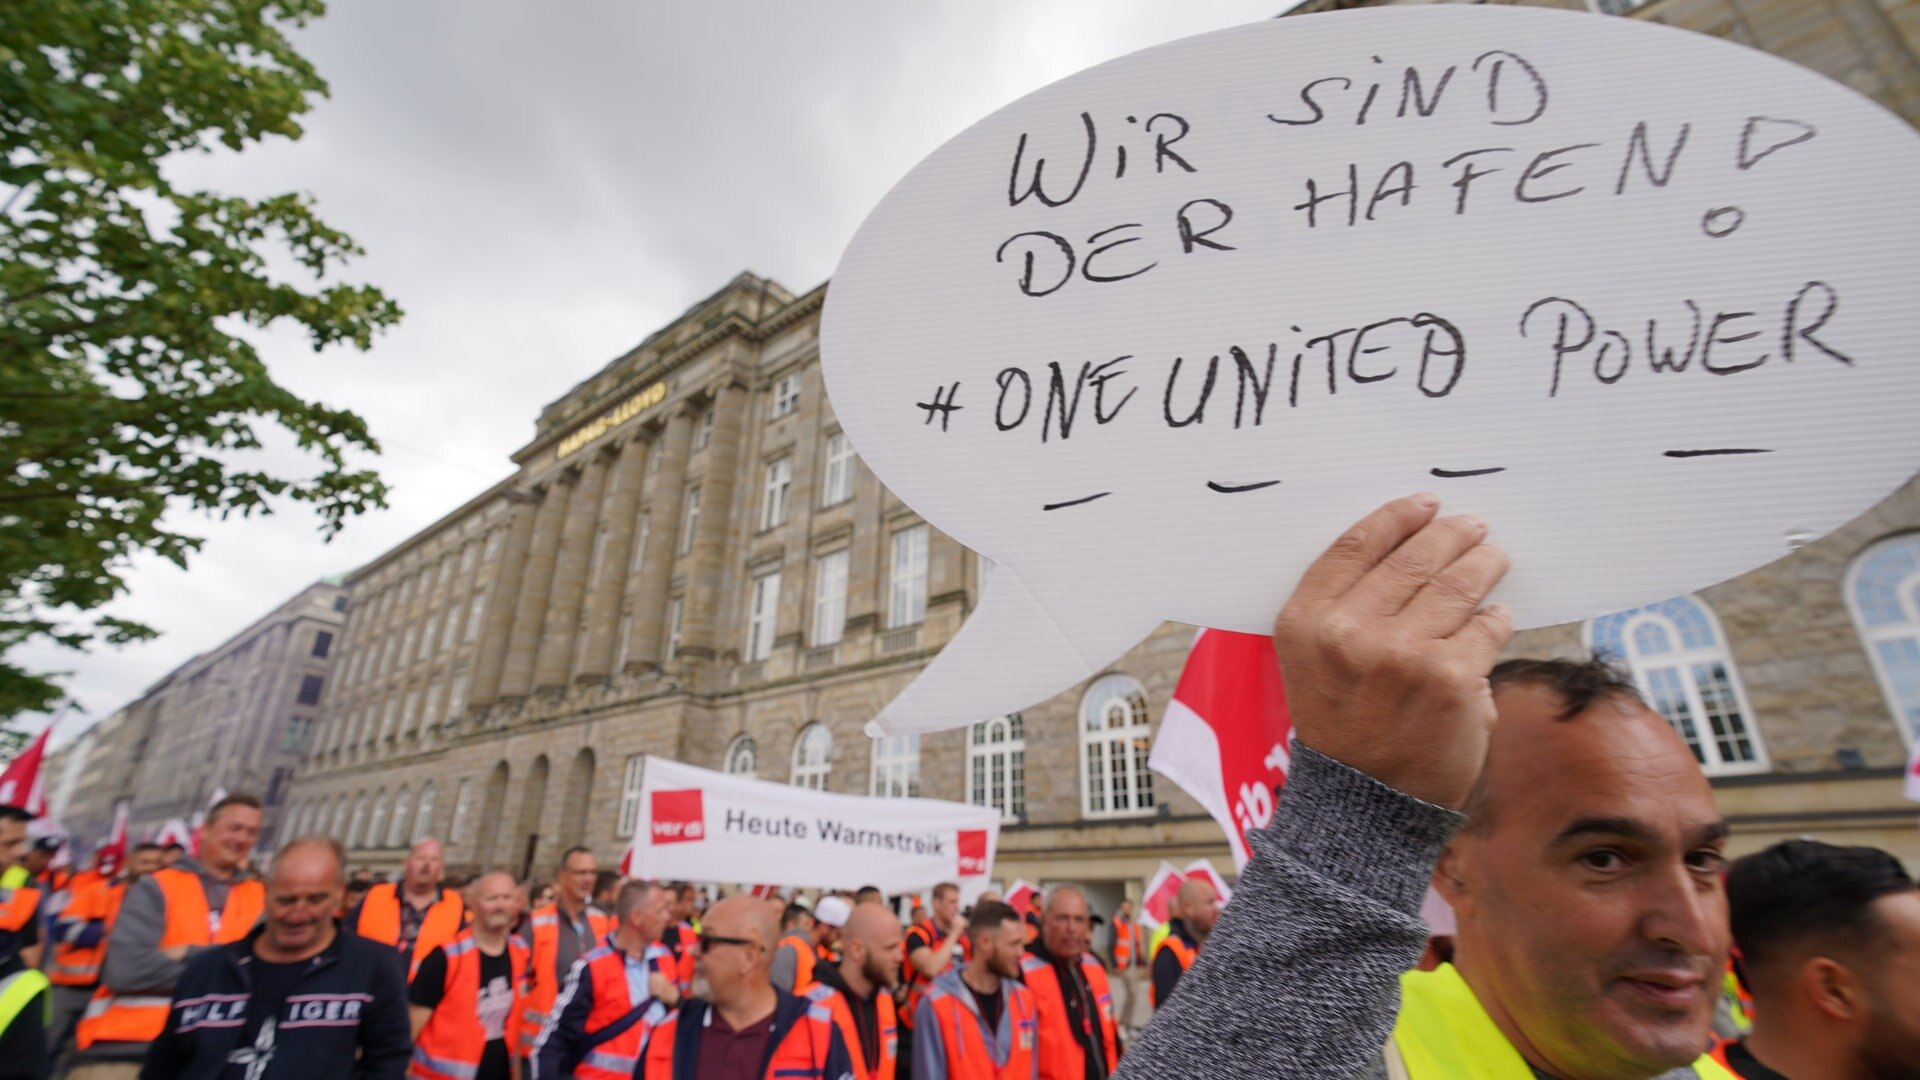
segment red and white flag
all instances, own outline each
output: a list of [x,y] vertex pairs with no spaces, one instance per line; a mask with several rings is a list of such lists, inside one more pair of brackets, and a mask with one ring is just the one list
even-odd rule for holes
[[1920,802],[1920,739],[1916,739],[1913,753],[1908,763],[1904,788],[1905,797],[1910,800]]
[[1205,879],[1213,886],[1220,905],[1226,904],[1232,898],[1232,890],[1210,860],[1202,858],[1192,862],[1183,871],[1184,878],[1190,880],[1196,877]]
[[113,823],[108,837],[98,850],[95,857],[95,867],[103,876],[110,879],[118,876],[127,859],[128,849],[128,803],[123,800],[117,803]]
[[191,844],[194,840],[193,832],[184,820],[177,817],[169,819],[164,823],[153,842],[164,848],[175,843],[192,852]]
[[1290,762],[1291,721],[1285,702],[1280,669],[1269,636],[1203,629],[1196,637],[1151,752],[1149,765],[1198,800],[1225,830],[1238,870],[1250,856],[1246,834],[1269,823],[1275,810],[1276,789],[1284,783]]
[[1185,874],[1164,859],[1147,885],[1140,909],[1140,918],[1143,924],[1151,928],[1157,928],[1170,920],[1170,906],[1179,889],[1185,880]]
[[15,806],[37,817],[47,812],[41,776],[41,767],[47,742],[54,725],[50,724],[0,774],[0,805]]
[[1028,914],[1035,913],[1035,902],[1040,892],[1033,886],[1023,880],[1015,880],[1008,888],[1004,896],[1004,901],[1024,918]]

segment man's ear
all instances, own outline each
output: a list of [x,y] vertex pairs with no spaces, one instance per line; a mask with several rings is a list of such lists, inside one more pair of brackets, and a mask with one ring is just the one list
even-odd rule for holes
[[1465,856],[1461,839],[1457,837],[1443,850],[1430,879],[1431,886],[1453,909],[1457,915],[1467,914],[1472,908],[1474,899],[1467,887],[1465,879]]
[[1858,973],[1836,960],[1822,956],[1814,956],[1803,962],[1795,976],[1795,990],[1822,1014],[1837,1022],[1851,1024],[1865,1023],[1868,1013],[1867,988]]

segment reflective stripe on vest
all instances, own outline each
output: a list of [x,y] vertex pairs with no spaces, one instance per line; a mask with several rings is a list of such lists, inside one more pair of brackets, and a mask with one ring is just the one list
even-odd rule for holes
[[[1484,1080],[1533,1080],[1534,1072],[1498,1028],[1455,968],[1445,963],[1432,972],[1409,971],[1401,976],[1402,1003],[1388,1046],[1389,1072],[1413,1080],[1448,1080],[1469,1075]],[[1708,1055],[1693,1062],[1692,1069],[1701,1080],[1739,1080],[1735,1075]]]
[[45,993],[51,984],[45,975],[36,970],[24,969],[0,980],[0,1033],[6,1032],[14,1020],[38,996],[42,997],[42,1027],[51,1024],[51,995]]
[[997,1043],[997,1017],[989,1019],[978,1013],[976,1004],[935,986],[927,995],[939,1027],[948,1080],[1028,1080],[1033,1074],[1038,1022],[1032,993],[1020,984],[1009,980],[1002,983],[1011,1036],[1005,1063],[994,1061],[996,1046],[988,1042],[988,1028],[994,1029],[990,1037]]
[[[531,920],[531,956],[526,1003],[517,1037],[518,1054],[523,1057],[531,1056],[534,1042],[545,1023],[559,992],[559,985],[566,973],[557,971],[559,922],[557,905],[549,904],[534,910]],[[613,918],[588,908],[585,913],[592,937],[581,948],[582,955],[592,951],[600,940],[614,928]]]
[[[448,961],[441,999],[420,1032],[407,1074],[419,1080],[472,1080],[477,1074],[488,1040],[477,1013],[481,984],[482,953],[471,931],[465,931],[442,948]],[[514,1019],[529,953],[525,945],[509,936],[506,945],[512,994],[504,1019],[502,1034],[510,1053],[515,1033]]]
[[1115,970],[1124,970],[1132,966],[1135,943],[1137,932],[1132,921],[1123,917],[1116,916],[1113,920],[1113,956]]
[[[824,1076],[835,1026],[828,1009],[811,1001],[808,1012],[794,1023],[772,1054],[761,1080],[801,1080],[807,1078],[841,1080]],[[678,1024],[684,1014],[676,1010],[654,1027],[644,1052],[644,1072],[632,1075],[648,1080],[674,1080],[674,1049]],[[688,1068],[689,1074],[695,1074],[695,1068]]]
[[[162,869],[150,877],[163,894],[165,923],[157,949],[225,944],[247,936],[264,909],[264,886],[257,880],[235,882],[229,887],[226,902],[216,927],[199,875],[178,869]],[[150,1043],[163,1032],[170,999],[157,995],[112,995],[104,985],[97,990],[76,1030],[76,1044],[82,1051],[97,1041]]]
[[[627,955],[611,946],[601,946],[582,957],[581,980],[591,980],[593,1004],[585,1020],[582,1034],[590,1039],[626,1018],[636,1006],[647,1006],[647,1012],[618,1035],[600,1042],[584,1055],[571,1074],[577,1080],[630,1080],[654,1024],[665,1017],[665,1006],[655,1002],[633,1001],[626,974]],[[667,955],[664,946],[649,947],[663,960]],[[646,953],[642,954],[642,964],[646,963]]]
[[[1063,990],[1052,965],[1036,956],[1029,955],[1022,959],[1022,975],[1034,998],[1039,1032],[1037,1052],[1040,1080],[1082,1080],[1086,1073],[1085,1053],[1068,1024]],[[1093,955],[1084,954],[1079,958],[1082,975],[1095,1002],[1102,1049],[1109,1073],[1117,1067],[1117,1045],[1110,990],[1104,969]]]
[[[1155,953],[1155,964],[1160,951],[1170,951],[1174,954],[1183,974],[1189,969],[1197,956],[1197,951],[1188,945],[1176,934],[1171,934],[1161,942]],[[1149,988],[1153,1006],[1157,1009],[1160,1005],[1157,988]]]
[[106,932],[110,932],[126,887],[99,879],[84,887],[77,887],[60,916],[64,921],[86,923],[100,922],[104,924],[102,939],[93,946],[83,946],[63,941],[55,942],[48,972],[53,984],[72,987],[89,987],[98,982],[106,946]]

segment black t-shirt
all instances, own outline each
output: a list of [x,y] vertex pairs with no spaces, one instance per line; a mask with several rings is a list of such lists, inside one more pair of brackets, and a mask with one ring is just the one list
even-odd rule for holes
[[999,1022],[1002,1012],[1005,992],[1003,983],[1002,989],[987,995],[967,984],[962,979],[962,984],[966,985],[975,1002],[978,1012],[985,1021],[989,1030],[997,1033]]
[[[302,975],[314,965],[314,958],[287,963],[270,963],[252,955],[247,963],[251,986],[244,1023],[234,1049],[229,1054],[221,1080],[246,1080],[251,1066],[260,1061],[271,1062],[276,1050],[279,1017],[286,1000]],[[265,1067],[252,1075],[263,1075]]]
[[[512,990],[511,950],[506,950],[496,957],[480,952],[480,987],[475,1009],[486,1037],[486,1041],[476,1080],[507,1080],[510,1074],[505,1028],[511,1010]],[[436,947],[424,957],[409,987],[408,1004],[433,1009],[444,999],[447,968],[447,959],[443,948]]]

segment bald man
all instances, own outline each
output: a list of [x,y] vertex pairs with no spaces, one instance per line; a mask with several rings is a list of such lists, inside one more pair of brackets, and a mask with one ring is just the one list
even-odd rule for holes
[[404,982],[390,948],[341,931],[333,918],[345,886],[343,849],[328,837],[302,837],[289,842],[273,860],[265,883],[264,920],[241,940],[198,950],[189,959],[174,991],[163,1030],[148,1049],[139,1075],[145,1080],[223,1076],[354,1077],[363,1080],[399,1080],[413,1055]]
[[426,1072],[476,1080],[512,1080],[510,1036],[529,962],[528,948],[508,932],[520,909],[515,879],[505,870],[485,872],[470,883],[472,924],[447,945],[430,950],[423,958],[408,990],[411,1030]]
[[1218,894],[1209,880],[1195,876],[1183,882],[1170,906],[1169,934],[1156,946],[1152,967],[1152,1000],[1156,1009],[1170,998],[1180,978],[1193,963],[1211,932],[1218,917]]
[[846,1007],[842,1033],[871,1080],[893,1080],[897,1067],[899,1046],[897,1018],[892,990],[901,980],[903,929],[896,915],[881,903],[855,904],[841,931],[842,954],[839,965],[822,965],[815,971],[819,983],[835,990]]
[[[691,997],[650,1033],[644,1055],[644,1080],[735,1080],[740,1077],[822,1076],[830,1080],[859,1075],[851,1050],[827,1008],[806,997],[797,997],[775,987],[770,974],[774,949],[780,935],[780,908],[759,898],[737,894],[714,904],[703,917],[697,969],[709,989],[708,998]],[[819,986],[816,995],[832,995],[832,990]]]
[[1083,893],[1071,886],[1058,886],[1047,895],[1042,913],[1039,937],[1021,963],[1022,977],[1034,997],[1038,1030],[1038,1075],[1041,1080],[1106,1080],[1118,1063],[1118,1039],[1110,989],[1104,966],[1091,951],[1091,913]]
[[401,882],[372,885],[362,902],[348,913],[345,927],[361,936],[392,946],[396,955],[404,961],[409,979],[416,972],[422,959],[435,948],[446,946],[461,932],[466,910],[459,891],[443,888],[444,852],[438,839],[425,838],[413,845],[404,866]]

